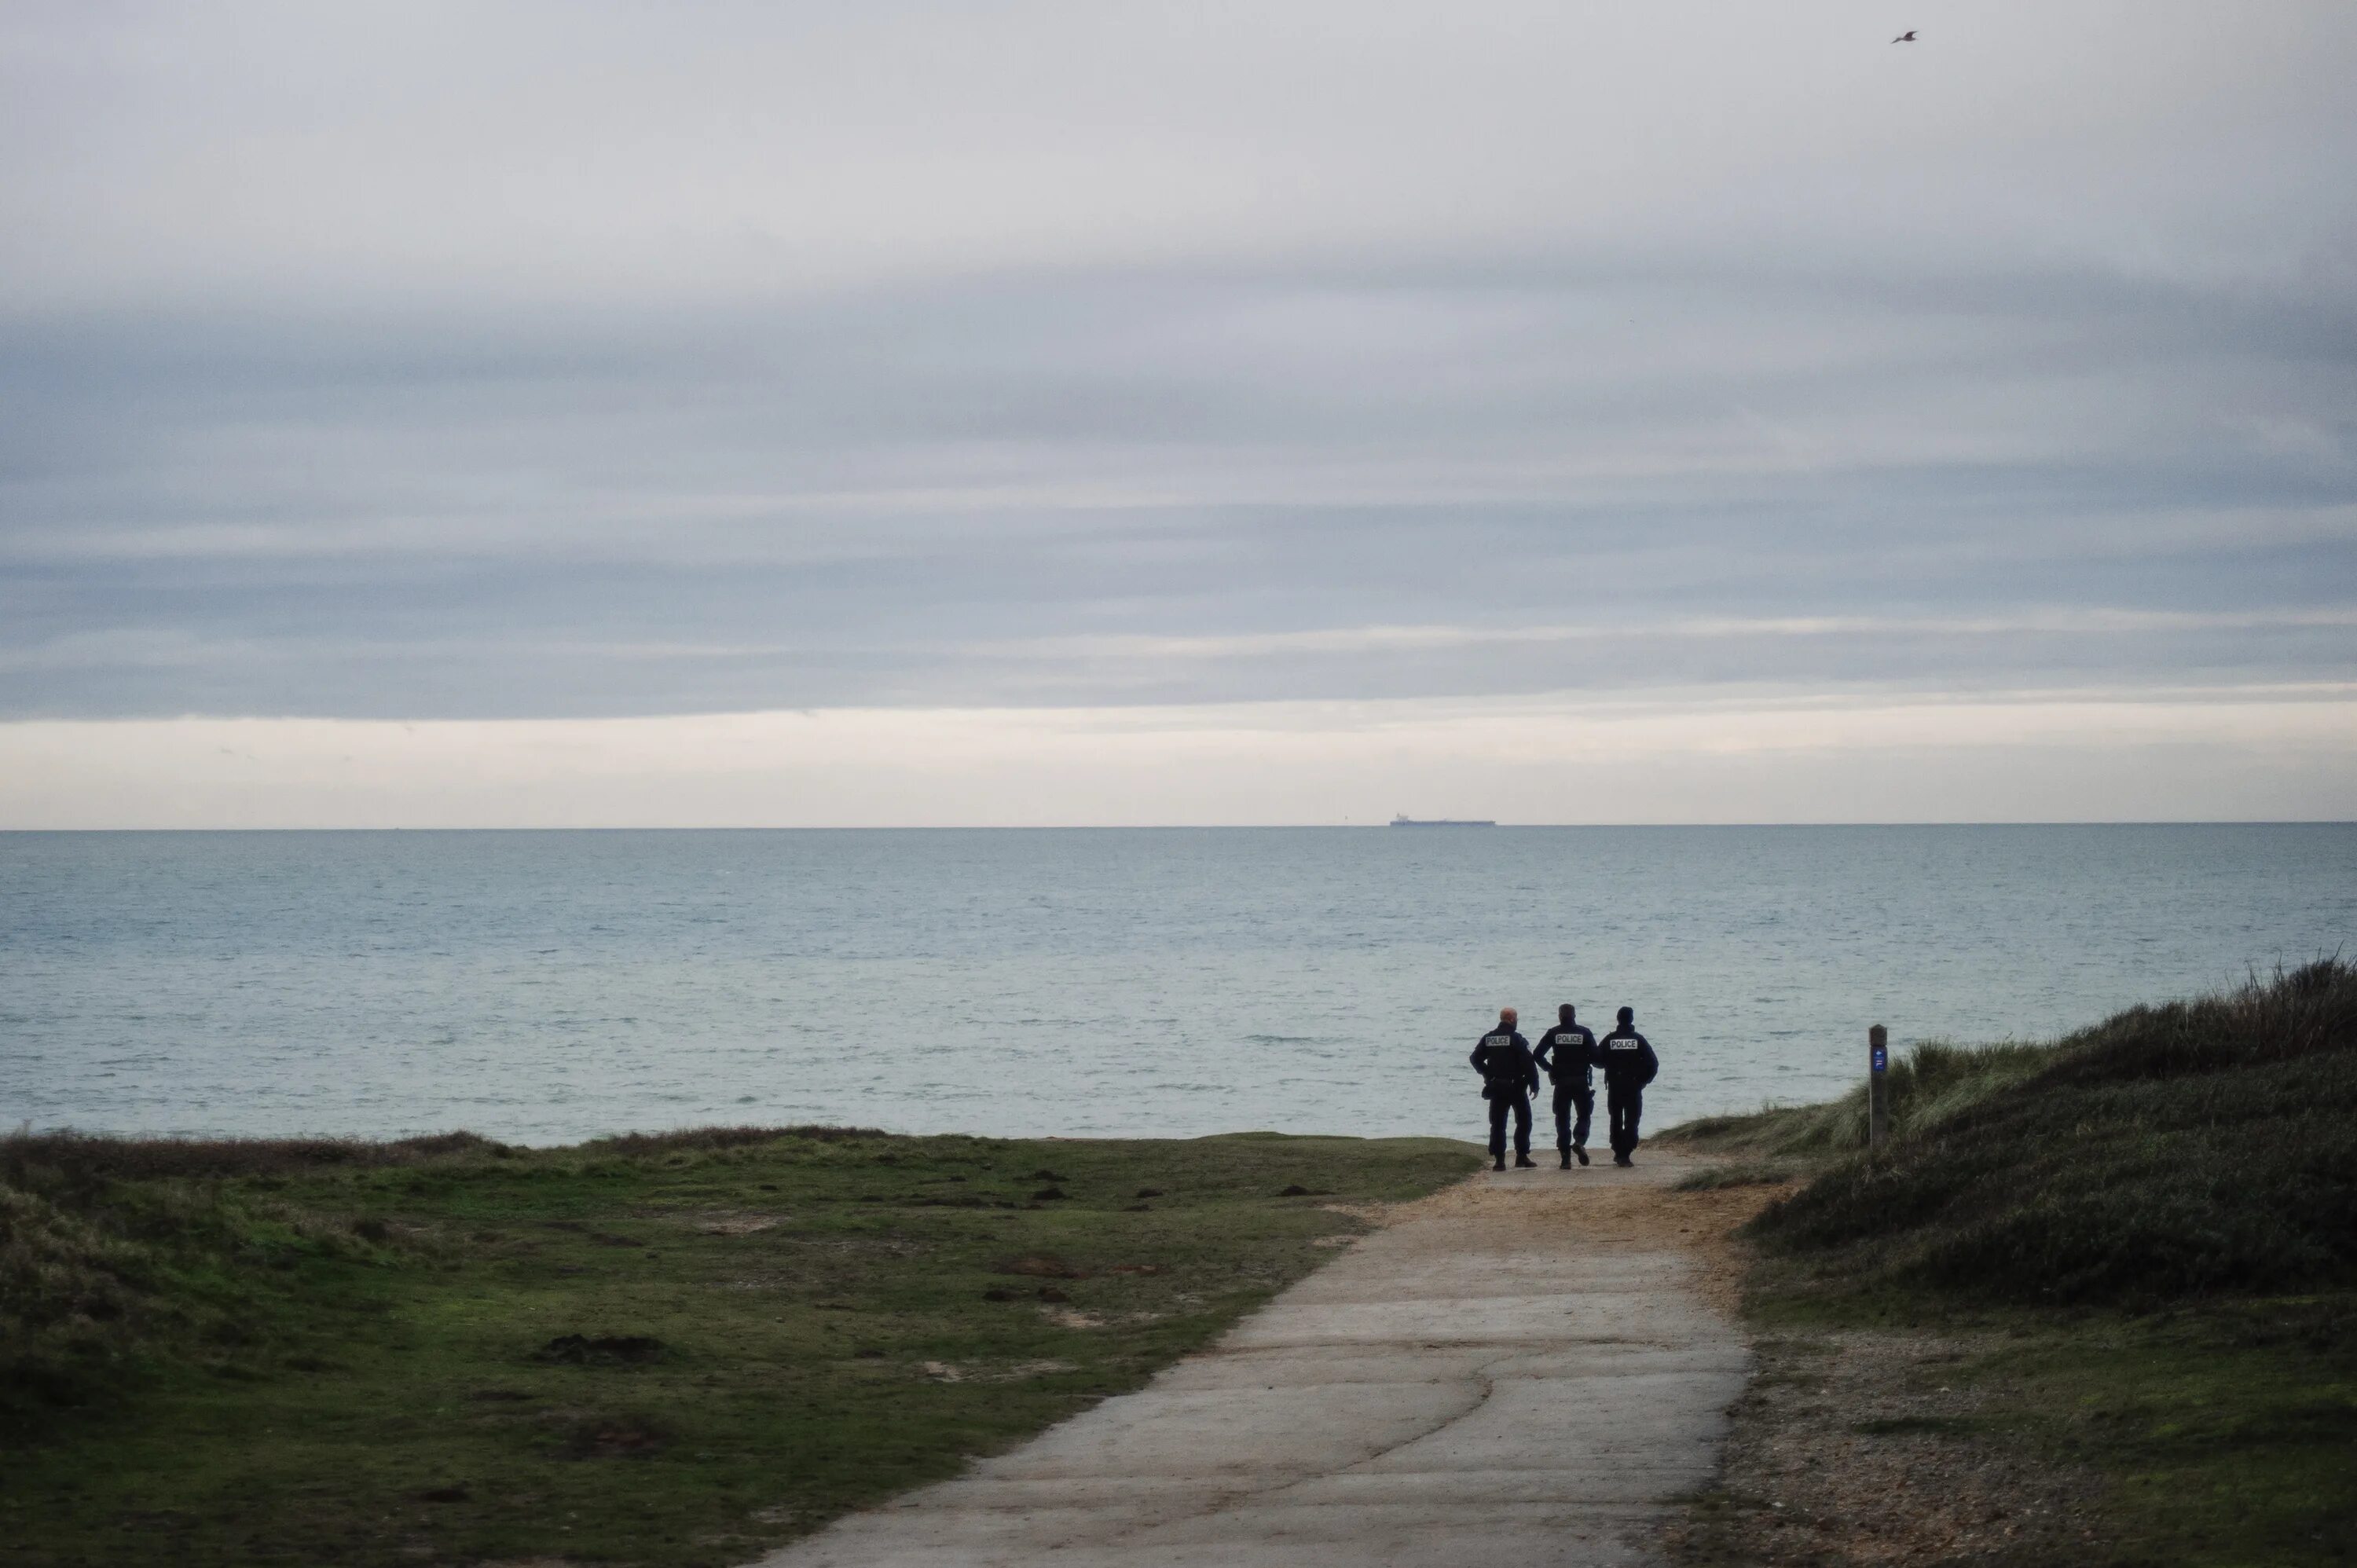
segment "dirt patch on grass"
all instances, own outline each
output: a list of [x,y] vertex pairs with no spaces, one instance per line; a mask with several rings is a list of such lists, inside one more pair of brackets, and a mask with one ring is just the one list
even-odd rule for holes
[[628,1458],[641,1459],[651,1457],[666,1446],[672,1435],[665,1425],[648,1417],[626,1414],[593,1416],[575,1422],[565,1434],[565,1450],[568,1456],[576,1459]]
[[1696,1286],[1716,1309],[1732,1316],[1740,1316],[1743,1280],[1750,1263],[1749,1249],[1735,1232],[1783,1191],[1779,1187],[1738,1186],[1706,1189],[1663,1192],[1667,1217],[1678,1226],[1680,1243],[1693,1252],[1702,1266]]
[[2054,1563],[2086,1561],[2100,1544],[2093,1509],[2102,1485],[2096,1475],[1978,1434],[1980,1413],[1996,1395],[1951,1376],[1960,1363],[1986,1352],[1993,1341],[1916,1332],[1870,1331],[1760,1341],[1753,1383],[1736,1406],[1721,1484],[1669,1539],[1674,1560],[1695,1568],[1792,1563],[1833,1565]]
[[993,1273],[1004,1275],[1056,1279],[1081,1279],[1089,1277],[1088,1271],[1056,1254],[1034,1253],[1001,1259],[990,1265]]
[[974,1363],[958,1364],[927,1360],[922,1367],[922,1374],[931,1380],[952,1383],[964,1382],[997,1383],[1019,1381],[1077,1369],[1076,1363],[1059,1359],[1035,1359],[1008,1363]]
[[572,1333],[551,1339],[534,1354],[533,1359],[544,1362],[587,1366],[640,1365],[662,1359],[666,1348],[661,1341],[649,1336],[609,1336],[589,1337]]
[[735,1237],[757,1234],[775,1229],[779,1221],[774,1216],[738,1212],[721,1212],[694,1216],[686,1222],[701,1234]]
[[1377,1202],[1357,1203],[1323,1203],[1318,1207],[1325,1211],[1345,1216],[1373,1227],[1381,1227],[1391,1223],[1395,1215],[1409,1206]]

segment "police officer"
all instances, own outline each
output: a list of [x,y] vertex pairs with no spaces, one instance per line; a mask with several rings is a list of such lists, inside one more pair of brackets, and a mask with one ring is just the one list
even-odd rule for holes
[[1517,1030],[1518,1014],[1512,1007],[1501,1009],[1498,1026],[1477,1043],[1469,1058],[1484,1080],[1483,1096],[1489,1102],[1490,1146],[1495,1170],[1503,1171],[1507,1117],[1511,1109],[1514,1121],[1514,1143],[1517,1168],[1535,1168],[1529,1155],[1532,1115],[1530,1096],[1539,1088],[1538,1072],[1528,1045]]
[[[1569,1169],[1575,1154],[1582,1166],[1589,1165],[1587,1144],[1594,1106],[1593,1076],[1597,1047],[1593,1032],[1577,1024],[1574,1005],[1567,1004],[1559,1005],[1559,1024],[1545,1033],[1534,1049],[1534,1063],[1546,1071],[1554,1086],[1553,1108],[1562,1169]],[[1575,1129],[1570,1113],[1575,1105],[1578,1113]]]
[[1617,1165],[1632,1165],[1631,1153],[1638,1144],[1643,1088],[1652,1081],[1658,1071],[1658,1057],[1644,1036],[1633,1027],[1633,1009],[1624,1006],[1618,1010],[1618,1026],[1597,1046],[1597,1061],[1605,1072],[1610,1141]]

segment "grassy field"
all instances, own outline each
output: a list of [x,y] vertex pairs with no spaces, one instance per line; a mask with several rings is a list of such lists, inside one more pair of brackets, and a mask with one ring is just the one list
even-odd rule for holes
[[2119,1564],[2334,1564],[2357,1561],[2357,969],[2328,961],[2220,997],[2132,1010],[2049,1047],[1924,1047],[1892,1070],[1897,1135],[1884,1152],[1864,1151],[1864,1090],[1840,1102],[1690,1123],[1666,1139],[1728,1157],[1696,1185],[1801,1178],[1749,1228],[1759,1251],[1746,1302],[1762,1333],[1795,1344],[1827,1336],[1937,1335],[1959,1348],[1932,1363],[1942,1393],[1962,1389],[1972,1412],[1941,1428],[1952,1441],[2027,1450],[2099,1477],[2096,1546],[2074,1560]]
[[184,1144],[23,1137],[0,1142],[0,1562],[14,1563],[431,1563],[551,1558],[644,1564],[738,1563],[838,1514],[928,1480],[1141,1381],[1326,1258],[1361,1225],[1336,1206],[1417,1197],[1474,1168],[1477,1152],[1459,1143],[1240,1136],[1188,1141],[1099,1142],[909,1138],[814,1129],[702,1133],[524,1152],[459,1135],[400,1144]]

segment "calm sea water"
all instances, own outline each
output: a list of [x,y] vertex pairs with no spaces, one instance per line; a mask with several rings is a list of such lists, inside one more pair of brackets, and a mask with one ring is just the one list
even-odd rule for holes
[[2357,825],[2228,826],[0,835],[0,1114],[7,1122],[132,1133],[390,1135],[460,1127],[525,1143],[705,1122],[845,1122],[910,1131],[1183,1135],[1250,1128],[1368,1134],[1480,1132],[1481,1107],[1465,1053],[1501,1003],[1543,1021],[1565,1000],[1598,1026],[1629,1003],[1664,1059],[1649,1121],[1829,1095],[1857,1078],[1871,1022],[1908,1039],[2046,1037],[2135,1002],[2191,993],[2357,942]]

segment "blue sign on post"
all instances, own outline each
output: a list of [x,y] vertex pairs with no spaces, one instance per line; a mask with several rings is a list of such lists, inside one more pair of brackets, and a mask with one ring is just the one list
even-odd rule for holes
[[1879,1148],[1887,1139],[1889,1110],[1884,1084],[1888,1065],[1888,1033],[1885,1026],[1878,1024],[1869,1029],[1868,1133],[1869,1147]]

